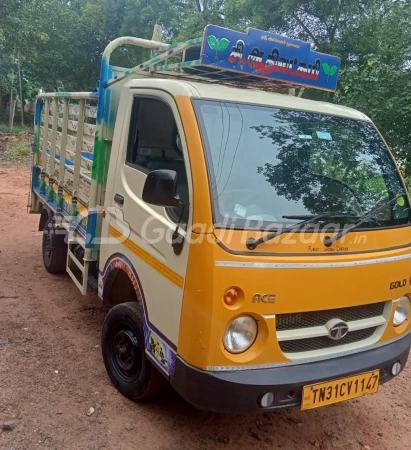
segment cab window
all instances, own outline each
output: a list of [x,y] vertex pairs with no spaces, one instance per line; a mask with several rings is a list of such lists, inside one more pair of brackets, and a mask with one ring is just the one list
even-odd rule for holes
[[[183,221],[187,224],[188,218],[189,206],[188,183],[181,142],[177,126],[171,108],[163,100],[145,97],[135,97],[133,102],[127,151],[126,164],[138,170],[149,172],[153,170],[163,169],[174,170],[177,174],[177,192],[184,205]],[[172,220],[176,221],[182,208],[166,208],[168,214]]]

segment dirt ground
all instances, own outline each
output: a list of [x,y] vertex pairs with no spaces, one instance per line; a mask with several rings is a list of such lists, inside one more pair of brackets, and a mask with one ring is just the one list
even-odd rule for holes
[[[411,364],[396,380],[381,387],[377,394],[341,404],[307,412],[294,409],[260,415],[221,415],[199,411],[185,402],[169,388],[152,400],[137,404],[121,396],[110,383],[103,364],[100,345],[100,333],[106,310],[93,293],[83,297],[67,276],[53,276],[44,271],[41,255],[41,234],[37,230],[39,216],[28,216],[26,209],[30,171],[26,168],[0,165],[0,425],[12,420],[16,427],[11,431],[0,431],[0,450],[45,448],[62,449],[141,449],[145,450],[272,449],[281,448],[286,450],[323,448],[348,449],[409,449],[411,440],[411,398],[410,394]],[[88,416],[91,407],[95,412]]]

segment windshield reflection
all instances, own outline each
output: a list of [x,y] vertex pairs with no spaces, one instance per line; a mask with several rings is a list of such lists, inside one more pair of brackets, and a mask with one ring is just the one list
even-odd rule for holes
[[[374,126],[368,122],[300,111],[200,100],[195,102],[206,148],[216,223],[231,217],[238,225],[250,219],[266,222],[297,222],[298,218],[283,218],[287,216],[329,213],[356,217],[361,216],[404,191],[396,168],[386,147]],[[407,197],[403,197],[381,213],[377,219],[385,226],[408,223],[409,207]],[[378,220],[363,226],[378,226]]]

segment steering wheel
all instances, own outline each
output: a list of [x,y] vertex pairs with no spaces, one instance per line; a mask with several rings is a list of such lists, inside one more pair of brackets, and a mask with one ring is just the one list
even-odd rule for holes
[[[327,181],[327,184],[328,185],[324,184],[324,188],[328,190],[327,195],[338,199],[344,201],[349,208],[358,215],[362,215],[364,213],[363,209],[361,205],[361,199],[358,192],[354,190],[352,186],[345,182],[328,176],[316,173],[312,173],[313,176]],[[342,195],[339,195],[344,191],[332,192],[332,189],[327,189],[327,186],[330,187],[331,183],[336,186],[340,186],[349,191],[353,196],[353,201],[351,201]]]
[[316,173],[310,173],[315,176],[326,179],[326,180],[339,185],[346,188],[347,189],[352,193],[357,201],[358,202],[360,201],[359,194],[358,192],[354,190],[354,188],[347,183],[341,180],[336,179],[328,176]]

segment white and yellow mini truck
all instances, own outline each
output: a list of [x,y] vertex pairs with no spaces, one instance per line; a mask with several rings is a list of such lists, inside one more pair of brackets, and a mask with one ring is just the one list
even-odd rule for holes
[[[266,411],[293,406],[309,409],[376,392],[381,384],[399,375],[406,363],[410,346],[411,250],[410,200],[393,156],[371,120],[361,112],[331,103],[311,101],[288,94],[289,87],[336,90],[340,59],[310,50],[310,44],[254,29],[244,33],[209,25],[202,37],[177,44],[162,43],[160,27],[156,27],[152,41],[125,36],[110,43],[103,54],[98,88],[93,93],[45,93],[37,96],[30,212],[40,214],[45,269],[52,273],[67,272],[84,295],[93,287],[109,310],[102,330],[102,351],[108,374],[118,391],[134,401],[155,393],[165,378],[190,403],[207,410],[234,412]],[[110,65],[110,54],[119,46],[128,44],[144,48],[148,60],[129,69]]]

